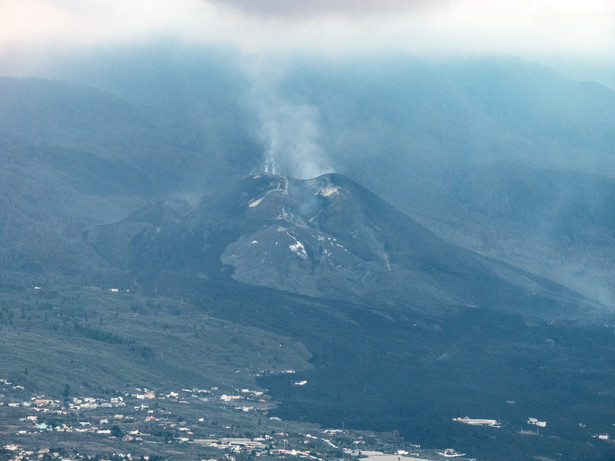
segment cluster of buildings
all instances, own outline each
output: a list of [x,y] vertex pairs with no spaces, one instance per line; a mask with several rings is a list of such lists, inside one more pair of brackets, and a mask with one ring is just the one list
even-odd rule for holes
[[[303,431],[309,427],[313,430],[317,427],[304,424],[298,426],[269,414],[269,410],[274,407],[270,397],[261,390],[242,389],[194,388],[163,392],[150,389],[136,388],[108,397],[92,396],[73,396],[60,399],[39,395],[28,395],[24,388],[3,379],[0,383],[0,406],[6,406],[0,414],[6,424],[0,424],[0,436],[6,443],[0,447],[0,458],[15,461],[71,461],[96,459],[117,460],[147,460],[155,446],[157,459],[177,459],[177,452],[187,453],[183,459],[222,459],[233,461],[248,456],[266,459],[336,459],[354,456],[359,445],[363,451],[382,447],[372,447],[351,431],[315,429],[320,433]],[[397,439],[388,453],[405,454]],[[106,447],[103,453],[88,453],[92,446]],[[72,447],[67,451],[58,451],[57,446]]]
[[453,418],[453,421],[459,422],[465,424],[477,426],[485,426],[496,427],[498,428],[502,426],[498,421],[494,419],[490,419],[470,418],[468,416],[462,417]]

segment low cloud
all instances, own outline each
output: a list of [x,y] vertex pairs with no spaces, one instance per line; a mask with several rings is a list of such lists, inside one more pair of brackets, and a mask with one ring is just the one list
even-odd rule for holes
[[211,3],[228,6],[244,14],[270,18],[300,20],[332,15],[351,16],[358,16],[366,14],[417,11],[428,7],[445,3],[447,0],[380,0],[376,1],[370,0],[301,0],[297,1],[287,0],[207,0]]
[[123,45],[164,37],[175,38],[193,43],[215,44],[234,47],[248,53],[293,52],[297,50],[335,55],[370,53],[465,54],[503,53],[531,59],[542,56],[577,55],[613,56],[615,49],[615,3],[608,0],[565,1],[559,0],[347,0],[159,0],[153,2],[146,0],[0,0],[0,72],[7,68],[8,57],[15,61],[42,58],[54,59],[52,53],[63,54],[78,49]]

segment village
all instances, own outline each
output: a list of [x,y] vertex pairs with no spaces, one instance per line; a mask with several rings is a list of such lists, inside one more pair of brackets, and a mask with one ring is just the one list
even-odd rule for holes
[[72,396],[67,388],[60,399],[30,393],[24,386],[0,378],[0,460],[144,460],[221,459],[236,461],[258,457],[262,459],[311,459],[315,460],[364,458],[372,461],[441,459],[454,451],[424,449],[418,445],[407,442],[395,435],[337,429],[323,429],[314,424],[285,421],[268,413],[276,406],[264,390],[205,388],[180,389],[166,392],[143,388],[133,388],[112,396]]
[[[265,389],[257,387],[258,377],[285,374],[287,383],[299,392],[312,386],[314,380],[301,371],[307,356],[303,350],[286,338],[242,327],[196,309],[189,312],[197,320],[188,325],[178,313],[192,308],[186,303],[160,297],[154,302],[116,288],[82,288],[58,292],[35,285],[27,293],[30,298],[19,307],[7,296],[2,308],[4,344],[30,348],[30,357],[37,349],[35,331],[56,341],[80,341],[83,347],[63,364],[53,355],[32,364],[5,366],[0,375],[0,461],[17,460],[203,460],[223,459],[233,461],[252,459],[364,459],[370,461],[441,460],[446,458],[469,459],[476,455],[466,446],[445,440],[456,440],[452,435],[474,433],[490,437],[518,435],[528,440],[558,437],[557,424],[538,413],[521,414],[516,420],[494,418],[499,414],[466,413],[443,416],[442,446],[426,448],[419,445],[423,440],[406,440],[394,433],[349,430],[345,426],[326,428],[309,422],[280,419],[275,412],[279,405]],[[152,363],[162,370],[188,356],[207,372],[188,379],[179,374],[161,379],[141,379],[141,375]],[[613,447],[612,425],[586,425],[581,419],[571,430],[582,432],[588,443]],[[75,363],[86,362],[95,356],[100,369],[91,369],[82,381],[61,375]],[[171,355],[177,338],[187,339],[192,344],[205,344],[207,354],[195,354],[188,348]],[[104,381],[115,362],[104,359],[115,355],[132,354],[112,381]],[[83,310],[83,305],[93,305],[90,297],[108,301],[114,310]],[[36,373],[45,360],[54,365],[51,372]],[[203,385],[181,387],[184,382],[199,383]],[[155,333],[156,343],[144,340]],[[267,351],[262,358],[254,349]],[[57,305],[46,302],[61,297]],[[507,400],[506,405],[516,405],[515,400]]]

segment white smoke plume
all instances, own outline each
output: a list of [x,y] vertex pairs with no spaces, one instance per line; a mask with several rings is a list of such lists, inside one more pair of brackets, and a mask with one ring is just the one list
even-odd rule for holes
[[316,107],[306,104],[292,102],[280,95],[280,86],[283,75],[283,69],[273,66],[264,66],[260,60],[258,64],[252,64],[248,71],[252,87],[250,104],[257,115],[257,124],[255,128],[264,145],[263,171],[271,173],[291,176],[302,179],[311,178],[334,171],[325,149],[321,146],[320,113]]

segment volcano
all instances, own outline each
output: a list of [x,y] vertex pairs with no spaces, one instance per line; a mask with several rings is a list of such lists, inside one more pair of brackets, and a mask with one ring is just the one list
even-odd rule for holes
[[217,280],[230,276],[239,283],[317,298],[338,299],[369,305],[379,304],[383,309],[414,310],[434,313],[462,307],[497,309],[553,318],[578,318],[586,316],[595,307],[594,303],[567,289],[520,270],[448,243],[349,178],[339,174],[327,174],[310,180],[301,180],[279,175],[255,174],[207,196],[194,206],[182,201],[168,201],[149,204],[120,222],[99,227],[86,234],[86,240],[113,265],[143,277],[170,272],[190,280],[204,279]]

